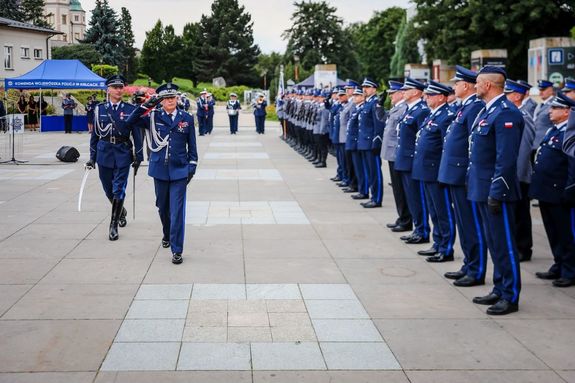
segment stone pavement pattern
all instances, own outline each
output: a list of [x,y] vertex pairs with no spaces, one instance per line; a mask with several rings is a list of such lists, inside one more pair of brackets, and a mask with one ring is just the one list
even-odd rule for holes
[[153,183],[143,170],[136,179],[136,220],[132,219],[132,179],[128,186],[129,223],[116,243],[108,241],[109,208],[95,172],[89,176],[81,213],[77,212],[77,195],[83,171],[82,164],[63,164],[53,157],[59,146],[66,144],[76,146],[86,160],[88,135],[27,133],[24,138],[24,151],[18,157],[31,161],[25,166],[0,165],[0,382],[334,382],[575,382],[575,289],[558,290],[532,274],[550,266],[550,253],[538,212],[534,209],[534,261],[521,265],[524,287],[519,313],[502,318],[491,318],[469,300],[490,290],[490,285],[465,289],[453,287],[441,274],[459,267],[460,252],[456,263],[431,265],[415,254],[425,246],[406,246],[384,226],[396,218],[390,188],[386,187],[383,208],[366,211],[329,181],[336,162],[330,156],[328,169],[316,169],[277,138],[279,130],[270,122],[265,135],[256,135],[252,115],[241,114],[239,135],[230,137],[222,109],[216,115],[214,135],[198,138],[200,163],[197,175],[189,186],[184,264],[172,266],[169,250],[160,247],[161,229],[154,202]]

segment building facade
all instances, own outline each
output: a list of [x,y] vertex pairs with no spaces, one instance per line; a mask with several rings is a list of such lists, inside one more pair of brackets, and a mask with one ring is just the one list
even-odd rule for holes
[[86,14],[81,5],[80,0],[46,0],[44,8],[47,22],[56,30],[63,33],[54,37],[53,46],[60,46],[70,44],[75,44],[84,39],[86,28]]
[[59,35],[60,32],[54,30],[39,27],[26,23],[0,17],[0,80],[7,78],[19,76],[28,72],[38,66],[43,60],[50,59],[51,41],[51,37]]

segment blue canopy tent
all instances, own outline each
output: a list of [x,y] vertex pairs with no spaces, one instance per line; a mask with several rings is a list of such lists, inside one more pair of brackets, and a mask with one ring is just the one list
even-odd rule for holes
[[[105,79],[94,73],[78,60],[45,60],[33,70],[19,77],[5,79],[5,89],[40,89],[40,95],[43,89],[90,89],[97,90],[106,88]],[[42,119],[40,119],[40,129],[42,132]]]

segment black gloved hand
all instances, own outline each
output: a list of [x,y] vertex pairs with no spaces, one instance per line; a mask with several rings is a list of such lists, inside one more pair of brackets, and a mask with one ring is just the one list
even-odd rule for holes
[[187,180],[187,184],[189,184],[189,183],[192,179],[195,173],[193,172],[189,172],[188,175]]
[[161,100],[161,99],[162,98],[157,95],[153,95],[145,101],[142,105],[144,107],[148,109],[154,108]]
[[498,215],[501,214],[502,210],[502,202],[498,200],[488,197],[488,209],[490,213],[494,215]]
[[136,160],[132,163],[132,167],[134,170],[134,176],[136,176],[141,163],[141,161],[137,160]]
[[88,169],[94,169],[95,167],[95,165],[94,161],[90,160],[85,163],[85,168]]

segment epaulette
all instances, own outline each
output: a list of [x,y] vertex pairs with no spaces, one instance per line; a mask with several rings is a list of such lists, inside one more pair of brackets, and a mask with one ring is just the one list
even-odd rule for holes
[[503,109],[509,109],[509,105],[505,102],[507,101],[501,101],[501,105]]

